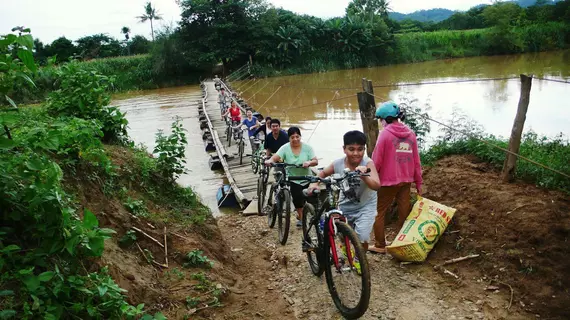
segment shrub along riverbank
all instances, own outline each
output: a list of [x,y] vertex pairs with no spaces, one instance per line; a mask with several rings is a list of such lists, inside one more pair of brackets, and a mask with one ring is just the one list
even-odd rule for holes
[[[12,108],[0,108],[0,123],[2,130],[0,137],[0,214],[2,221],[0,228],[0,319],[164,319],[158,300],[168,296],[168,292],[139,295],[139,292],[156,291],[147,281],[157,273],[152,264],[157,251],[145,250],[141,257],[149,262],[146,267],[137,261],[138,250],[132,246],[138,235],[129,229],[131,225],[144,226],[150,221],[160,228],[168,221],[170,230],[191,228],[195,225],[208,229],[206,223],[212,215],[190,189],[177,186],[175,179],[182,171],[186,140],[183,129],[175,122],[171,136],[158,135],[155,152],[160,156],[154,159],[144,149],[136,148],[128,140],[124,115],[108,105],[110,98],[108,91],[113,84],[112,78],[80,68],[77,64],[66,64],[57,71],[58,89],[50,93],[46,103],[36,108],[18,109],[12,100]],[[0,94],[6,94],[15,76],[22,78],[32,84],[27,75],[36,68],[33,59],[14,60],[10,55],[1,55],[8,60],[8,70],[0,69]],[[6,37],[0,44],[0,53],[16,44],[25,43],[18,50],[18,57],[31,57],[30,35]],[[186,292],[196,306],[204,299],[218,301],[219,292],[202,272],[200,276],[205,293]],[[144,280],[130,285],[136,290],[128,293],[115,282],[118,277],[128,284],[121,267],[128,264],[135,260],[127,278]],[[147,314],[142,302],[156,303]],[[197,255],[204,261],[210,261],[195,251],[190,259]],[[106,248],[109,244],[113,249],[109,252]]]

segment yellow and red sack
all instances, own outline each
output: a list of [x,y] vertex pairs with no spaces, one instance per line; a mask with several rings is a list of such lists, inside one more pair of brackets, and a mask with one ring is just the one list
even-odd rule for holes
[[456,209],[443,205],[431,200],[418,196],[418,199],[400,231],[391,245],[387,247],[387,251],[393,256],[401,261],[422,262],[426,259],[428,254],[435,245],[444,232],[455,213]]

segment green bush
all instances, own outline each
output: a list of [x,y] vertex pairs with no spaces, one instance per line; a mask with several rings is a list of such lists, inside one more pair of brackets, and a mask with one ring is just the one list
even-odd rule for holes
[[[458,154],[471,154],[493,165],[498,169],[502,168],[506,157],[505,153],[493,145],[508,149],[508,140],[489,135],[483,133],[482,127],[459,112],[454,111],[453,116],[447,123],[463,133],[446,128],[444,132],[428,150],[421,153],[422,164],[429,165],[446,156]],[[522,156],[564,173],[570,176],[570,167],[568,167],[568,159],[570,159],[570,143],[567,137],[562,134],[550,138],[538,135],[531,131],[524,134],[521,143],[519,154]],[[560,189],[570,194],[570,181],[564,176],[531,163],[522,159],[518,159],[515,174],[518,178],[545,188],[554,189]]]
[[93,119],[99,121],[103,135],[103,141],[108,142],[119,142],[126,141],[127,137],[127,126],[128,122],[122,113],[115,107],[108,107],[110,100],[110,96],[108,92],[109,87],[112,86],[114,79],[100,74],[93,70],[87,70],[82,68],[76,63],[68,63],[61,67],[58,72],[59,89],[50,93],[48,99],[48,111],[53,115],[76,117],[84,119]]
[[154,153],[158,154],[157,168],[161,175],[168,180],[175,180],[182,174],[186,172],[185,166],[186,162],[185,157],[185,150],[187,142],[186,135],[180,119],[178,119],[171,124],[172,132],[169,136],[165,136],[163,132],[159,131],[156,136],[156,146],[154,150]]

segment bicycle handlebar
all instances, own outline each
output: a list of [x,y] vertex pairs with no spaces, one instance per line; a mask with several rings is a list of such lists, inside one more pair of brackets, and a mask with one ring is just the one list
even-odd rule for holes
[[342,177],[338,178],[330,177],[321,178],[317,176],[289,176],[289,180],[308,181],[311,183],[321,182],[326,184],[330,184],[337,183],[348,178],[354,177],[358,177],[369,176],[369,172],[372,170],[368,167],[365,173],[358,171],[345,171]]

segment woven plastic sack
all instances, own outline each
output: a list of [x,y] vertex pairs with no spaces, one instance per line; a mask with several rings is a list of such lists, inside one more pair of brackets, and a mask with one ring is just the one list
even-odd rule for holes
[[443,205],[431,200],[418,196],[418,199],[400,231],[391,245],[387,247],[387,251],[393,256],[401,261],[422,262],[426,259],[429,253],[446,229],[454,214],[456,209]]

